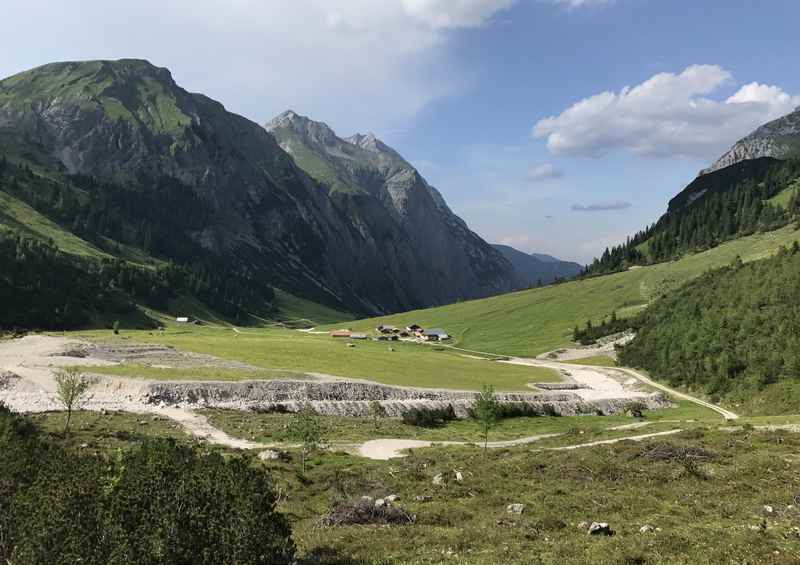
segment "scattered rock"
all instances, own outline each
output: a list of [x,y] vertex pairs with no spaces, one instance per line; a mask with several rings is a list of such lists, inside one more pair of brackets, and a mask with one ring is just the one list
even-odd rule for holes
[[356,346],[356,345],[352,343],[348,343],[347,346],[349,348],[355,348]]
[[0,371],[0,390],[8,390],[14,388],[21,379],[22,378],[12,372],[6,371]]
[[525,507],[522,503],[513,503],[508,505],[506,509],[507,513],[514,514],[523,514]]
[[440,486],[444,485],[444,477],[441,473],[434,476],[432,481],[434,485]]
[[764,512],[768,514],[773,514],[774,512],[774,507],[770,505],[764,505],[763,508]]
[[588,530],[589,524],[589,523],[585,521],[582,521],[577,524],[577,528],[584,531]]
[[417,502],[424,503],[429,502],[433,499],[432,498],[431,496],[423,495],[418,495],[414,497],[414,501]]
[[456,481],[461,482],[463,481],[463,476],[461,472],[460,471],[456,471],[455,473],[455,477]]
[[383,499],[388,503],[393,503],[399,500],[400,497],[397,495],[393,494],[388,496]]
[[258,456],[260,460],[264,461],[275,460],[280,459],[280,455],[277,451],[271,450],[267,450],[260,452]]
[[640,533],[647,533],[655,531],[657,529],[653,526],[648,524],[644,524],[639,530]]
[[600,536],[598,535],[609,536],[613,536],[614,532],[608,523],[593,522],[589,527],[588,532],[589,535]]

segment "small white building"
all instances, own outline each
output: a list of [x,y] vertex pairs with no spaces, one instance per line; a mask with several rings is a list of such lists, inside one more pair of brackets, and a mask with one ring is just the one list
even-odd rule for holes
[[177,323],[189,323],[190,320],[189,317],[177,317],[176,320]]
[[450,339],[450,337],[443,329],[437,328],[425,330],[422,336],[425,341],[441,341]]

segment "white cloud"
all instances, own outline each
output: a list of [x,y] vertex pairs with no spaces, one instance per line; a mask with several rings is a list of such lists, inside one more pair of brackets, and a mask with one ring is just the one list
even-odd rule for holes
[[800,96],[791,96],[778,87],[751,83],[741,87],[735,94],[724,100],[715,100],[707,97],[733,82],[732,75],[722,67],[711,65],[692,65],[679,74],[661,73],[633,87],[626,87],[617,93],[607,91],[582,100],[568,108],[560,114],[540,120],[534,127],[534,136],[547,139],[547,148],[554,153],[597,157],[614,150],[626,150],[638,155],[654,157],[686,157],[704,159],[715,158],[734,142],[762,124],[792,111],[800,102]]
[[517,0],[402,0],[402,4],[407,13],[419,21],[435,29],[475,27],[483,24],[498,12],[509,9]]
[[[79,10],[71,0],[31,0],[27,2],[13,2],[3,8],[4,42],[16,48],[0,50],[0,77],[45,63],[65,60],[136,57],[170,68],[178,82],[191,90],[204,92],[225,103],[228,108],[261,122],[290,107],[328,122],[343,133],[371,129],[381,132],[405,124],[432,101],[463,89],[469,72],[450,58],[448,39],[453,30],[486,25],[494,14],[511,6],[516,0],[175,0],[140,0],[134,3],[110,5],[103,0],[81,0]],[[70,42],[63,42],[64,29],[70,29]]]
[[599,6],[613,4],[617,0],[549,0],[554,3],[560,4],[572,9],[585,7],[592,6]]
[[527,179],[533,182],[543,181],[552,179],[561,178],[564,176],[563,172],[557,169],[550,163],[546,163],[528,170]]

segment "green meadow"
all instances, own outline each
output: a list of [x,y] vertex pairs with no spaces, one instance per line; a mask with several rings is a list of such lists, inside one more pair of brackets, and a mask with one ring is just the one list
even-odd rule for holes
[[380,324],[403,326],[411,324],[443,328],[454,337],[454,345],[472,350],[498,354],[532,356],[570,344],[575,325],[583,325],[590,319],[597,321],[615,311],[618,316],[631,315],[647,305],[653,299],[711,269],[730,264],[738,256],[747,262],[771,256],[781,247],[800,240],[800,232],[789,226],[772,232],[757,234],[725,243],[708,251],[687,256],[679,260],[645,267],[636,267],[624,272],[475,300],[434,308],[328,326],[327,330],[343,326],[357,330],[368,331]]
[[[226,359],[238,360],[268,371],[260,373],[260,378],[278,378],[286,373],[322,373],[341,377],[365,379],[385,384],[453,389],[476,390],[489,383],[501,391],[526,390],[529,383],[558,381],[561,377],[550,369],[509,365],[486,360],[469,358],[447,348],[399,342],[389,345],[384,342],[360,341],[349,347],[350,341],[334,339],[325,334],[313,334],[287,329],[243,329],[238,334],[229,328],[194,326],[170,326],[165,332],[123,331],[120,336],[113,336],[110,331],[75,332],[70,335],[98,340],[140,343],[155,343],[175,347],[182,351],[211,354]],[[120,367],[92,368],[94,372],[153,378],[193,378],[252,379],[254,374],[248,372],[182,369],[178,371],[124,365]]]

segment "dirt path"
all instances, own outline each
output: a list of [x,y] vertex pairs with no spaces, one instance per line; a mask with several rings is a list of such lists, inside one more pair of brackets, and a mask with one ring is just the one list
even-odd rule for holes
[[[576,353],[580,350],[584,356],[598,354],[598,349],[563,349],[562,358],[572,360],[574,363],[567,364],[548,359],[549,353],[541,354],[536,359],[517,357],[498,361],[513,364],[549,368],[559,371],[560,374],[569,373],[570,378],[590,388],[573,391],[587,401],[614,398],[633,398],[637,396],[636,388],[631,386],[630,378],[673,396],[699,405],[717,412],[726,420],[738,419],[738,415],[717,405],[679,391],[655,381],[639,372],[629,368],[605,368],[594,366],[575,364],[582,357]],[[501,359],[505,356],[486,352],[466,349],[444,344],[439,345],[472,355],[482,355]],[[629,379],[623,380],[613,375],[627,375]],[[613,346],[616,341],[606,345]],[[629,340],[630,336],[623,338]]]
[[[408,449],[430,447],[434,445],[441,446],[451,446],[456,445],[460,446],[482,444],[482,442],[448,441],[433,441],[398,439],[379,439],[365,442],[358,447],[358,454],[369,459],[386,460],[405,456],[404,451]],[[549,434],[543,434],[503,441],[494,441],[486,443],[488,448],[504,448],[533,443],[545,439],[557,437],[564,435],[563,433],[553,433]]]
[[611,370],[620,372],[629,375],[650,386],[656,388],[676,397],[686,400],[715,411],[723,416],[727,420],[734,420],[740,418],[737,414],[716,405],[690,395],[683,393],[659,383],[640,373],[634,370],[626,368],[617,368]]
[[580,444],[547,448],[547,450],[554,451],[572,450],[589,447],[614,444],[624,441],[640,441],[651,438],[677,434],[683,431],[682,429],[675,429],[666,431],[625,437],[606,440],[601,440]]

